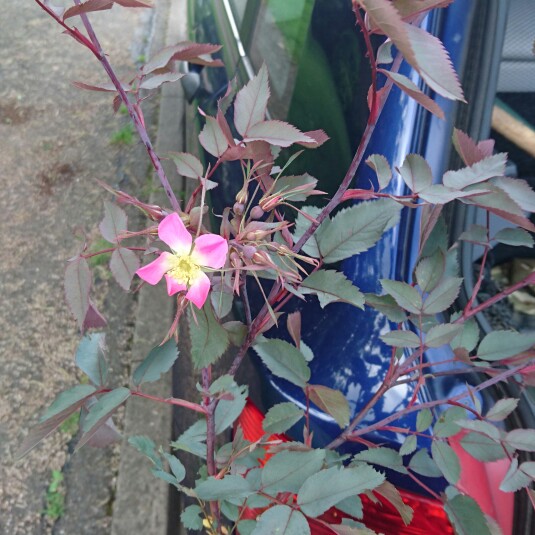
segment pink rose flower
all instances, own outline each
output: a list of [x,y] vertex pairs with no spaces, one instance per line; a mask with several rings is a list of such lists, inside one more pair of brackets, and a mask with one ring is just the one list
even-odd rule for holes
[[177,213],[173,213],[163,218],[158,227],[158,237],[171,248],[172,253],[162,252],[157,259],[135,272],[142,279],[152,285],[156,284],[165,276],[167,283],[167,291],[170,296],[182,291],[187,291],[186,298],[195,304],[198,308],[202,308],[207,298],[210,287],[210,281],[202,268],[221,269],[226,261],[228,250],[228,242],[220,236],[213,234],[204,234],[193,240]]

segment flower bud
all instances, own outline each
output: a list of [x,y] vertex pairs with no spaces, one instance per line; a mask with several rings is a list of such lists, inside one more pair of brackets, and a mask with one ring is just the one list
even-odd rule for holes
[[248,259],[252,259],[257,250],[255,246],[249,245],[244,245],[242,249],[243,255]]
[[274,195],[261,199],[259,202],[260,208],[267,212],[268,212],[276,208],[282,199],[283,198],[279,195]]
[[233,210],[235,214],[240,216],[243,215],[243,214],[245,207],[243,203],[237,202],[236,202],[233,207]]
[[237,193],[236,198],[237,203],[244,204],[248,201],[248,196],[247,185],[243,185],[245,186]]
[[250,214],[252,219],[261,219],[264,214],[265,213],[263,209],[259,206],[256,206],[252,208]]

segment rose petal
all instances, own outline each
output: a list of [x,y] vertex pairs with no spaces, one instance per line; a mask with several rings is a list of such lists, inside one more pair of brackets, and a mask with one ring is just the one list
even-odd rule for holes
[[228,252],[228,242],[220,236],[213,234],[205,234],[196,238],[193,254],[194,260],[200,265],[218,269],[224,266]]
[[186,290],[187,290],[187,286],[184,284],[179,282],[168,274],[166,274],[165,277],[167,284],[167,291],[169,296],[171,296],[181,291]]
[[172,213],[164,218],[160,223],[158,227],[158,237],[174,251],[179,254],[189,253],[192,242],[192,238],[177,213]]
[[200,272],[196,279],[191,285],[189,290],[186,295],[186,298],[194,303],[199,309],[202,308],[207,298],[210,288],[210,281],[206,274],[202,272]]
[[140,278],[152,285],[154,285],[158,283],[166,272],[170,269],[171,265],[172,254],[167,252],[162,252],[159,257],[152,262],[137,270],[136,273]]

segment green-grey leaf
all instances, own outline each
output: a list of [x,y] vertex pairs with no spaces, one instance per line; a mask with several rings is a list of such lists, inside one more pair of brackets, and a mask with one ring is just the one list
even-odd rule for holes
[[137,386],[143,383],[156,381],[160,379],[161,375],[169,371],[179,355],[178,349],[174,340],[170,339],[165,343],[152,349],[149,354],[135,370],[132,377],[133,384]]
[[325,412],[331,415],[342,429],[346,427],[349,423],[350,413],[349,405],[347,400],[341,392],[322,385],[309,385],[308,390],[310,400]]
[[232,425],[241,413],[245,406],[248,393],[248,389],[246,385],[236,386],[228,391],[233,395],[233,399],[224,399],[220,400],[215,411],[215,429],[217,435]]
[[534,242],[532,235],[525,230],[521,228],[504,228],[497,233],[494,237],[494,240],[498,241],[498,242],[513,246],[518,246],[533,247]]
[[523,334],[508,330],[502,331],[492,331],[484,337],[479,346],[477,352],[477,357],[483,360],[490,361],[496,361],[514,356],[526,351],[532,347],[535,343],[535,333],[527,333]]
[[304,388],[310,377],[310,370],[302,353],[289,343],[282,340],[274,339],[267,340],[253,346],[263,362],[273,374],[287,380],[300,387]]
[[195,491],[196,495],[202,500],[209,501],[219,500],[233,498],[245,498],[253,492],[249,484],[245,478],[235,475],[226,475],[223,479],[217,479],[214,477],[210,477],[196,486]]
[[429,165],[424,158],[416,154],[409,154],[406,157],[401,167],[397,169],[406,184],[412,192],[417,193],[432,185],[432,173]]
[[202,515],[202,509],[197,505],[190,505],[185,508],[182,512],[180,518],[183,525],[186,529],[191,530],[200,530],[203,528]]
[[269,409],[263,422],[263,428],[266,434],[282,433],[288,430],[300,420],[304,415],[304,411],[291,402],[284,402],[276,405]]
[[306,294],[316,294],[323,309],[328,304],[334,302],[345,302],[360,308],[364,307],[364,295],[342,273],[332,270],[318,270],[305,279],[300,286],[301,293]]
[[206,419],[201,419],[193,424],[175,441],[170,444],[173,448],[188,452],[198,456],[202,458],[206,458],[206,446],[205,442],[206,438]]
[[409,464],[409,468],[415,472],[421,475],[428,477],[441,477],[442,473],[436,464],[434,460],[430,457],[425,449],[421,449],[416,452],[411,459]]
[[443,474],[447,481],[455,485],[459,480],[461,467],[456,452],[445,442],[437,440],[433,442],[431,447],[433,459]]
[[[313,258],[320,258],[318,242],[319,237],[324,227],[323,223],[306,243],[303,247],[302,251]],[[296,217],[293,236],[295,243],[299,240],[311,225],[311,222],[300,213]],[[300,210],[315,219],[323,209],[313,206],[303,206]]]
[[207,301],[202,309],[195,311],[197,322],[196,322],[190,309],[188,317],[191,341],[191,354],[194,366],[197,370],[208,366],[214,363],[223,355],[229,344],[229,336],[227,332],[219,323],[215,317],[210,303]]
[[487,436],[474,432],[470,432],[461,439],[461,445],[466,452],[476,459],[485,462],[492,462],[506,457],[506,452],[500,444]]
[[[278,178],[271,193],[274,194],[280,194],[289,200],[295,202],[302,202],[306,200],[308,196],[308,192],[316,187],[318,180],[307,173],[297,176],[285,176]],[[290,194],[285,194],[291,189],[300,187],[301,186],[308,186],[309,188],[304,191],[300,191]]]
[[81,384],[75,386],[72,388],[57,395],[53,403],[48,408],[40,419],[41,423],[60,413],[66,409],[80,402],[95,392],[97,390],[91,385],[85,384]]
[[342,260],[369,249],[381,238],[382,234],[397,224],[399,220],[399,216],[402,206],[389,199],[381,199],[377,201],[363,202],[352,207],[340,211],[327,223],[318,238],[319,248],[325,262],[330,263]]
[[252,535],[257,523],[255,520],[240,520],[237,525],[237,529],[240,535]]
[[479,225],[472,225],[469,229],[465,231],[459,236],[459,240],[485,244],[488,242],[487,229],[485,226]]
[[450,500],[448,498],[444,508],[458,535],[491,535],[491,534],[484,515],[476,501],[469,496],[458,494]]
[[[479,328],[475,319],[472,318],[464,322],[462,330],[451,342],[452,349],[463,348],[470,352],[476,347],[479,340]],[[451,316],[451,322],[455,321],[461,314],[457,314]]]
[[247,333],[247,326],[241,322],[237,321],[230,321],[223,324],[223,328],[227,331],[229,338],[230,342],[236,347],[240,347],[245,340]]
[[276,505],[263,512],[258,521],[252,535],[310,535],[310,528],[306,519],[302,513],[286,505]]
[[186,476],[186,471],[184,466],[178,458],[168,453],[164,453],[164,457],[165,457],[170,467],[171,471],[176,479],[179,484]]
[[380,336],[381,340],[388,345],[395,347],[401,347],[416,348],[420,346],[420,339],[414,332],[406,330],[398,330],[386,333]]
[[425,340],[425,344],[429,347],[436,348],[449,343],[455,338],[462,329],[462,325],[456,324],[440,324],[430,329],[427,334]]
[[385,156],[379,154],[376,154],[369,156],[365,163],[375,171],[376,173],[379,185],[379,189],[382,190],[388,186],[392,177],[392,171],[389,163]]
[[339,502],[336,507],[343,512],[355,518],[360,519],[363,517],[363,506],[362,501],[359,496],[351,496]]
[[408,455],[414,452],[417,448],[417,436],[415,435],[409,435],[404,441],[399,451],[399,454],[403,456]]
[[446,438],[457,434],[461,428],[456,422],[465,418],[466,416],[466,412],[464,408],[454,406],[441,413],[435,424],[433,430],[433,434],[441,438]]
[[128,443],[145,456],[158,468],[163,470],[163,465],[161,460],[156,450],[156,446],[154,442],[148,437],[140,435],[128,437]]
[[497,441],[501,440],[500,439],[500,432],[498,428],[490,423],[482,420],[475,420],[466,418],[455,421],[461,428],[466,429],[483,434]]
[[516,429],[509,432],[506,436],[504,440],[508,444],[512,447],[519,450],[531,452],[535,452],[535,429]]
[[411,313],[416,314],[420,314],[422,307],[422,298],[417,289],[406,283],[392,280],[382,279],[380,281],[383,289],[395,299],[399,306]]
[[294,493],[298,492],[306,479],[319,471],[322,467],[325,456],[324,450],[318,449],[307,451],[283,451],[278,453],[267,462],[262,471],[262,486],[264,492],[275,495],[278,492],[290,492]]
[[108,364],[105,357],[105,333],[92,333],[84,336],[80,342],[76,354],[75,360],[76,364],[89,378],[92,382],[98,386],[104,385],[107,379],[108,371]]
[[365,293],[366,305],[370,306],[386,316],[389,320],[395,323],[401,323],[407,320],[406,314],[396,302],[393,297],[387,294],[385,295],[377,295],[369,293]]
[[422,258],[416,267],[415,272],[416,281],[422,292],[426,293],[429,292],[435,288],[443,276],[445,268],[445,257],[443,252],[438,248],[431,256]]
[[494,406],[490,408],[485,417],[487,419],[494,421],[502,421],[514,411],[518,405],[519,400],[514,398],[505,398],[497,401]]
[[526,487],[531,484],[531,479],[528,475],[518,469],[518,458],[513,458],[511,462],[510,466],[499,487],[500,490],[504,492],[516,492],[522,488]]
[[343,499],[357,495],[367,490],[372,490],[384,482],[385,476],[376,471],[371,467],[365,464],[350,468],[342,468],[334,467],[320,471],[307,479],[299,491],[297,501],[302,510],[307,516],[316,517]]
[[379,465],[396,471],[402,473],[406,473],[406,469],[403,465],[403,461],[401,455],[396,451],[390,448],[384,447],[376,447],[361,451],[352,458],[356,461],[364,461],[370,463]]
[[431,425],[433,421],[433,414],[429,409],[425,408],[418,412],[416,424],[417,430],[419,432],[423,432],[427,430]]
[[430,292],[424,302],[422,310],[424,314],[436,314],[449,308],[458,296],[462,280],[463,279],[453,277],[451,278],[447,278],[440,282],[435,289]]
[[119,387],[101,396],[95,404],[90,409],[83,423],[83,430],[84,434],[89,432],[94,427],[109,417],[130,395],[130,389],[123,387]]

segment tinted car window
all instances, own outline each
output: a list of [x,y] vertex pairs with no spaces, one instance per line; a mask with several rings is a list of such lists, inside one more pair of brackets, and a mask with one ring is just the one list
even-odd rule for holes
[[293,164],[290,170],[294,175],[307,171],[320,179],[321,188],[329,193],[333,192],[345,173],[365,126],[367,111],[366,95],[369,85],[369,67],[362,53],[363,45],[355,28],[350,0],[249,0],[247,7],[255,15],[241,25],[241,32],[247,53],[256,71],[265,63],[269,69],[271,89],[270,112],[273,118],[290,121],[304,131],[323,128],[332,140],[316,151],[308,151]]

